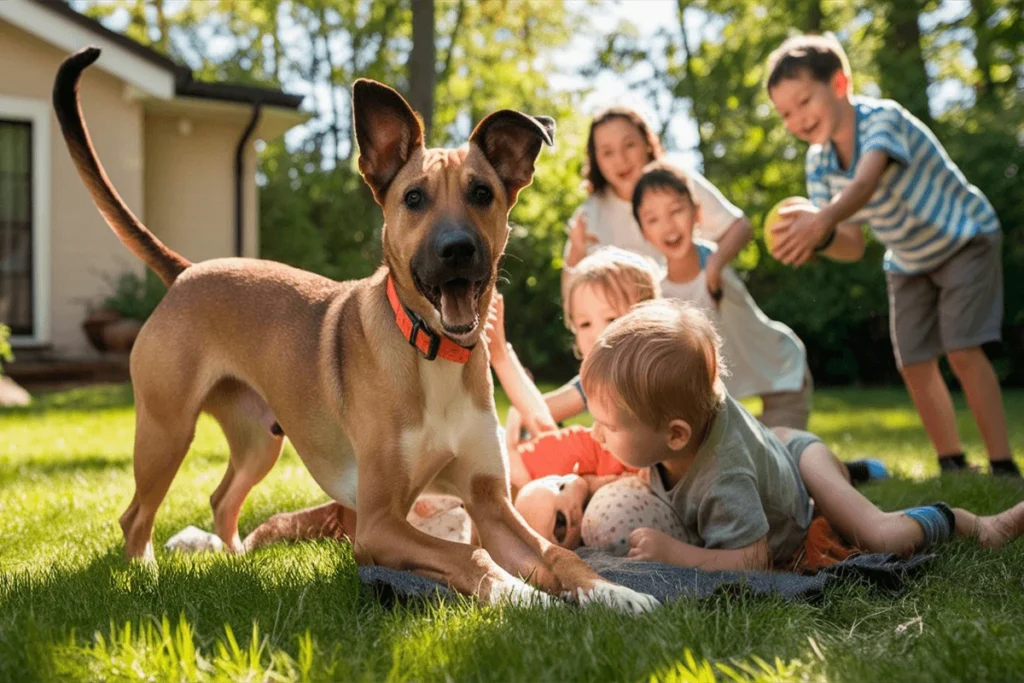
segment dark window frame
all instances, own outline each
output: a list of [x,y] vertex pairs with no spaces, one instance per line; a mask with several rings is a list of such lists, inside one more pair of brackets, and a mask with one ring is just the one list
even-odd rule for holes
[[[12,336],[33,337],[37,333],[39,322],[36,318],[36,298],[39,294],[36,281],[36,232],[34,196],[35,190],[35,174],[34,121],[0,116],[0,126],[15,126],[25,128],[28,145],[27,162],[23,180],[26,191],[27,218],[17,223],[27,223],[28,244],[29,321],[27,325],[5,320],[0,321],[10,326]],[[24,225],[14,227],[14,219],[7,221],[0,212],[0,221],[6,221],[13,227],[9,229],[24,229]]]

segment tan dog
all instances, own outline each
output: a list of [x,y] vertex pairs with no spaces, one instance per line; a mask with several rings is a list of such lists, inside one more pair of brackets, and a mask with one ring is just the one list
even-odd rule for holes
[[[487,602],[549,600],[520,577],[548,591],[583,602],[598,601],[628,611],[644,611],[658,604],[654,599],[600,579],[579,557],[546,541],[527,527],[510,503],[507,462],[501,453],[486,346],[477,343],[508,234],[507,218],[519,191],[529,184],[542,143],[552,144],[553,120],[506,110],[489,115],[475,128],[467,150],[425,149],[419,120],[397,92],[373,81],[357,80],[352,91],[361,172],[384,212],[383,267],[367,279],[341,283],[273,262],[231,258],[192,264],[165,246],[132,215],[106,177],[85,130],[77,94],[78,77],[100,54],[90,47],[68,58],[57,73],[53,101],[70,153],[99,210],[122,241],[169,285],[168,293],[140,333],[130,359],[137,416],[134,456],[135,494],[121,521],[128,557],[154,561],[151,535],[155,514],[190,445],[199,412],[207,411],[221,424],[231,449],[228,470],[210,499],[219,544],[235,553],[276,539],[318,536],[352,537],[357,562],[413,570]],[[241,543],[236,522],[245,496],[272,468],[282,449],[283,437],[266,427],[271,414],[289,437],[315,480],[335,502],[301,512],[276,516]],[[429,489],[461,497],[477,528],[483,548],[441,540],[414,529],[405,518],[420,491]]]

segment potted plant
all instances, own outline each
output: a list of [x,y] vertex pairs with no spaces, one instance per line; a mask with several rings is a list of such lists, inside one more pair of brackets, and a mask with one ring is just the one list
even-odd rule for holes
[[166,291],[166,287],[154,274],[147,270],[143,276],[129,270],[110,282],[113,291],[101,304],[98,308],[91,310],[83,324],[84,332],[94,347],[101,351],[126,352],[130,349],[142,325],[158,304]]
[[0,406],[24,406],[30,403],[30,396],[25,390],[4,374],[3,362],[11,362],[14,358],[9,340],[10,334],[10,329],[7,325],[0,323]]

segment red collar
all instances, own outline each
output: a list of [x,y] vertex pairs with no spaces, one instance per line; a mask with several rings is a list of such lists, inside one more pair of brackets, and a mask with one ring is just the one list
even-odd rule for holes
[[420,317],[401,303],[398,297],[393,278],[389,275],[387,279],[387,295],[392,308],[395,314],[396,321],[405,338],[422,353],[427,360],[433,360],[438,357],[451,361],[464,364],[469,360],[472,349],[460,345],[445,336],[439,335],[432,331]]

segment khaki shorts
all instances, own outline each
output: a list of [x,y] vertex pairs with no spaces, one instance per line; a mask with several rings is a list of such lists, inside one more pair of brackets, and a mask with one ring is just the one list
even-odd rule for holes
[[902,367],[930,361],[952,351],[976,347],[986,343],[1000,340],[1003,311],[1003,288],[1001,250],[1002,234],[998,232],[975,237],[934,271],[916,275],[886,272],[890,309],[890,333],[897,366]]
[[762,394],[763,411],[759,417],[760,422],[769,428],[778,427],[787,427],[792,429],[803,430],[807,428],[813,397],[813,380],[809,367],[806,367],[803,385],[799,391]]

